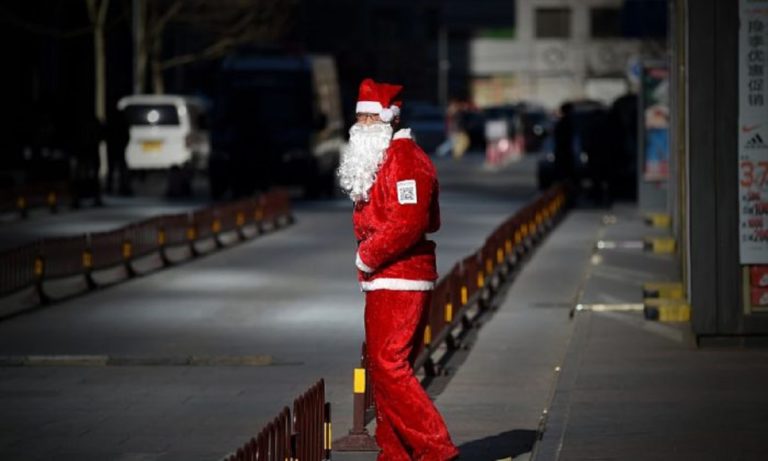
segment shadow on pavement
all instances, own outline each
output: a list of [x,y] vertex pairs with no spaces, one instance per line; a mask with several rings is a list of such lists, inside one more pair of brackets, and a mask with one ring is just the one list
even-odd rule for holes
[[464,443],[459,447],[461,461],[489,461],[500,460],[508,458],[513,458],[522,454],[532,451],[537,435],[537,431],[533,430],[516,429],[480,439]]

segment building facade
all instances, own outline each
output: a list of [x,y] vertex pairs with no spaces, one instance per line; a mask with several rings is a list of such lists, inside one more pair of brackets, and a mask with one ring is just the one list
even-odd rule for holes
[[608,102],[629,89],[628,77],[632,78],[632,64],[640,56],[643,46],[640,39],[626,37],[622,26],[623,0],[516,0],[516,26],[513,37],[503,38],[478,36],[471,41],[470,54],[473,99],[480,106],[523,100],[530,100],[555,109],[564,99],[589,98]]

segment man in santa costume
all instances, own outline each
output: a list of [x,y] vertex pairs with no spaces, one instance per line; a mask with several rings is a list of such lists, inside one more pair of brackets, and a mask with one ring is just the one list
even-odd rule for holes
[[426,234],[437,231],[440,225],[437,176],[431,161],[410,136],[410,130],[402,129],[393,135],[390,123],[393,119],[392,99],[403,87],[366,80],[361,83],[356,108],[357,122],[350,130],[350,139],[338,172],[341,186],[354,202],[353,222],[355,235],[359,243],[356,259],[360,284],[365,294],[365,328],[369,370],[372,376],[377,414],[376,440],[380,448],[378,461],[445,461],[457,459],[458,450],[452,442],[442,418],[414,375],[408,359],[414,343],[414,337],[429,305],[431,291],[437,278],[435,259],[435,243],[426,238]]

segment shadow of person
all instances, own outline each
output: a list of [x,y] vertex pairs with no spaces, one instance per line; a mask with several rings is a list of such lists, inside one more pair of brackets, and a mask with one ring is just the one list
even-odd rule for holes
[[459,446],[461,461],[491,461],[512,458],[521,454],[532,451],[537,435],[537,431],[517,429],[465,443]]

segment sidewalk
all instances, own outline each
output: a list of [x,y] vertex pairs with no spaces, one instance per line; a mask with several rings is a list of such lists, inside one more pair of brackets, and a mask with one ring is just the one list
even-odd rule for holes
[[444,416],[456,444],[461,447],[461,461],[491,461],[512,458],[525,459],[532,449],[544,410],[551,395],[556,366],[561,363],[573,328],[569,313],[580,290],[591,253],[591,247],[600,226],[600,212],[570,213],[526,262],[507,292],[500,300],[498,309],[480,330],[465,362],[455,372],[445,390],[437,397],[437,405]]
[[[545,431],[533,458],[537,461],[574,460],[768,460],[768,391],[768,351],[757,349],[696,349],[688,323],[660,323],[644,320],[640,312],[582,312],[576,314],[573,334],[550,407]],[[642,282],[679,278],[673,257],[631,250],[604,250],[596,252],[580,303],[642,303]],[[655,232],[643,224],[632,208],[613,210],[617,218],[616,225],[602,225],[601,234],[607,239],[640,239]],[[583,214],[577,210],[572,216]]]
[[[465,461],[526,460],[768,460],[768,366],[768,351],[753,349],[696,349],[688,323],[661,323],[644,319],[641,311],[619,312],[581,311],[569,316],[576,304],[635,305],[643,303],[642,286],[644,282],[680,280],[676,257],[636,249],[595,250],[596,240],[635,241],[668,233],[645,225],[636,209],[625,207],[607,211],[574,209],[533,255],[499,301],[498,309],[478,331],[470,349],[445,381],[429,387]],[[375,460],[372,454],[334,454],[335,459]]]

